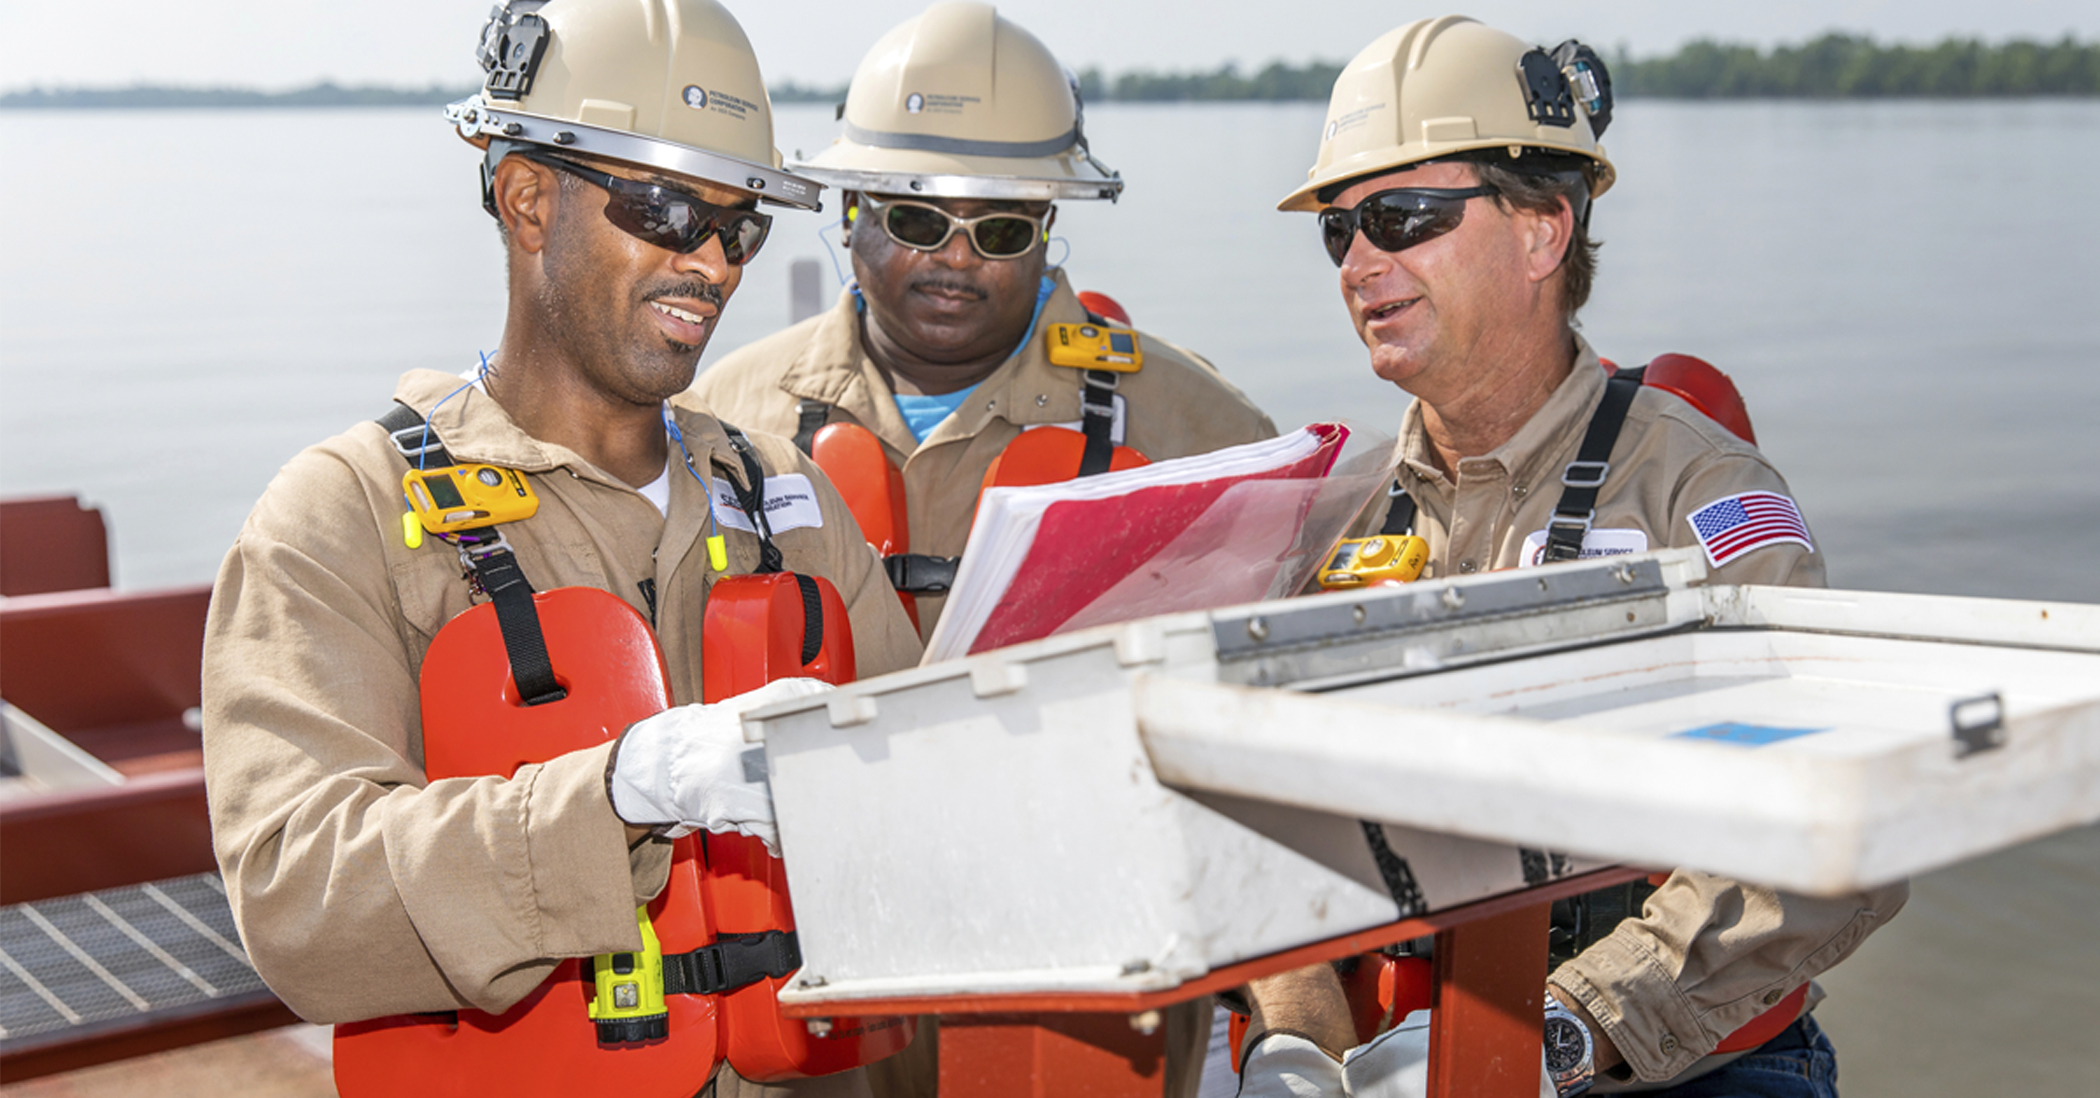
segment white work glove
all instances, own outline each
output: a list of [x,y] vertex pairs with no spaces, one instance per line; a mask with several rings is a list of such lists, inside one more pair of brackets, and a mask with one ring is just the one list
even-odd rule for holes
[[741,833],[761,840],[772,855],[779,856],[779,845],[762,746],[745,743],[742,727],[743,713],[769,704],[830,691],[835,687],[815,679],[791,677],[712,704],[675,707],[632,724],[620,737],[608,767],[607,786],[614,812],[629,825],[655,828],[663,837],[679,838],[698,830]]

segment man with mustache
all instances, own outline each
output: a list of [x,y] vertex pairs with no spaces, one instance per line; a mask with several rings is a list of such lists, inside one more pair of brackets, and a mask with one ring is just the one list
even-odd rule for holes
[[[1702,546],[1717,583],[1822,586],[1825,566],[1785,482],[1758,449],[1684,399],[1625,370],[1612,377],[1573,324],[1594,280],[1597,246],[1587,234],[1591,201],[1611,187],[1616,173],[1598,140],[1610,119],[1610,78],[1596,54],[1572,40],[1549,52],[1460,16],[1404,25],[1367,46],[1337,77],[1311,177],[1279,207],[1315,213],[1346,304],[1375,372],[1416,397],[1404,421],[1397,484],[1357,534],[1413,532],[1429,541],[1428,576],[1448,576],[1681,546]],[[1686,869],[1557,904],[1545,1000],[1546,1094],[1633,1091],[1683,1098],[1835,1098],[1836,1055],[1811,1014],[1822,993],[1811,979],[1841,961],[1904,905],[1905,884],[1834,897],[1795,896]],[[1257,982],[1248,989],[1257,1020],[1246,1046],[1249,1095],[1420,1093],[1420,1027],[1370,1043],[1338,1062],[1356,1037],[1333,974],[1317,967]]]
[[[1085,140],[1076,88],[1046,46],[981,3],[940,3],[889,32],[871,50],[854,77],[843,112],[844,134],[799,170],[840,188],[855,281],[832,310],[744,348],[708,368],[692,391],[699,404],[748,427],[809,440],[825,424],[852,424],[871,430],[906,486],[910,551],[887,562],[899,589],[915,595],[922,634],[931,637],[956,554],[962,553],[985,472],[1025,430],[1098,426],[1103,440],[1157,462],[1274,436],[1272,423],[1203,358],[1148,334],[1138,335],[1142,366],[1125,374],[1052,365],[1047,345],[1054,324],[1098,325],[1062,271],[1045,262],[1055,199],[1114,198],[1123,182],[1093,158]],[[1076,457],[1049,479],[1068,479],[1081,468]]]
[[[300,453],[280,472],[246,522],[218,577],[205,638],[203,732],[214,839],[240,933],[259,974],[302,1017],[326,1024],[417,1012],[505,1011],[543,983],[561,959],[640,951],[636,906],[659,894],[671,870],[671,837],[702,829],[774,840],[765,780],[745,772],[739,711],[814,685],[800,679],[701,707],[702,617],[718,580],[773,564],[831,580],[847,603],[859,673],[869,676],[914,665],[921,647],[843,501],[786,439],[740,435],[708,414],[671,408],[770,224],[758,200],[810,209],[819,187],[779,168],[764,84],[742,28],[713,0],[521,0],[496,10],[483,40],[484,92],[448,109],[462,136],[483,148],[484,201],[505,242],[509,296],[500,344],[469,376],[414,370],[400,379],[394,412]],[[515,597],[520,576],[538,591],[592,587],[619,597],[659,638],[674,708],[636,722],[615,739],[495,776],[427,780],[420,694],[449,688],[424,673],[434,638],[470,607]],[[538,510],[499,525],[459,530],[404,517],[405,478],[456,463],[485,463],[531,487]],[[763,1088],[726,1069],[679,1082],[680,1093],[864,1096],[864,1071]],[[520,695],[529,677],[504,617],[504,645]]]

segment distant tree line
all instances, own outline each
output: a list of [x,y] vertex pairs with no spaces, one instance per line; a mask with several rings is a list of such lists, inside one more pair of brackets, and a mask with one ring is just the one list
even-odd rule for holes
[[[2100,42],[2081,44],[2068,35],[2053,43],[2016,40],[1994,45],[1971,39],[1951,38],[1933,46],[1880,45],[1865,37],[1833,33],[1798,46],[1784,45],[1768,50],[1699,39],[1666,57],[1636,59],[1623,55],[1609,61],[1616,93],[1628,97],[1690,98],[1792,98],[2100,96]],[[0,109],[411,106],[443,104],[470,95],[474,88],[432,86],[421,89],[347,87],[327,82],[287,92],[142,86],[117,89],[33,89],[0,94]],[[1094,67],[1077,74],[1087,102],[1258,101],[1325,101],[1342,64],[1320,60],[1298,65],[1278,61],[1250,74],[1231,62],[1207,72],[1169,73],[1138,69],[1111,76]],[[789,81],[769,89],[776,103],[840,103],[846,87],[811,86]]]
[[[2100,42],[2082,44],[2067,36],[2053,43],[2016,40],[1994,45],[1971,39],[1949,39],[1933,46],[1880,45],[1865,37],[1831,33],[1800,46],[1780,46],[1768,51],[1704,40],[1689,43],[1671,56],[1640,60],[1622,55],[1608,62],[1617,94],[1629,97],[1688,98],[1790,98],[2100,96]],[[1229,63],[1211,72],[1187,73],[1125,72],[1112,78],[1093,68],[1078,74],[1087,101],[1325,100],[1343,65],[1315,60],[1302,66],[1277,62],[1249,75]]]
[[1770,51],[1703,40],[1690,43],[1668,58],[1609,61],[1616,91],[1629,97],[1710,98],[1820,98],[2068,96],[2100,96],[2100,43],[2079,44],[2068,36],[2052,44],[2017,40],[1993,46],[1973,39],[1948,39],[1934,46],[1879,45],[1864,37],[1832,33],[1799,46],[1780,46]]

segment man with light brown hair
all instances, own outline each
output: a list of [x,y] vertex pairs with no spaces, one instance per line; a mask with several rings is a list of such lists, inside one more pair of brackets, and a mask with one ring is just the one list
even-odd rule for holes
[[[1411,393],[1395,490],[1357,532],[1413,533],[1428,540],[1430,578],[1691,545],[1704,548],[1715,583],[1823,585],[1823,560],[1784,480],[1753,444],[1635,369],[1611,373],[1572,325],[1594,282],[1597,247],[1588,234],[1591,201],[1611,188],[1616,172],[1598,140],[1610,120],[1610,80],[1601,58],[1572,40],[1549,52],[1460,16],[1413,22],[1371,43],[1338,76],[1313,169],[1280,209],[1315,213],[1348,310],[1376,374]],[[1678,1096],[1834,1096],[1835,1055],[1810,1014],[1821,994],[1810,979],[1843,959],[1904,904],[1906,885],[1828,899],[1798,896],[1681,869],[1656,884],[1633,884],[1577,898],[1556,922],[1546,1000],[1547,1066],[1559,1095],[1634,1089]],[[1310,969],[1252,987],[1263,1028],[1248,1043],[1281,1054],[1316,1046],[1338,1059],[1351,1036],[1325,973]]]

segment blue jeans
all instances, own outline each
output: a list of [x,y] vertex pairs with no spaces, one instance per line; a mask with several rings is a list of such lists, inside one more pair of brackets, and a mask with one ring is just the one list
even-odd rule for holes
[[1767,1043],[1716,1070],[1677,1087],[1654,1093],[1653,1098],[1837,1098],[1837,1066],[1833,1046],[1810,1015],[1802,1017]]

